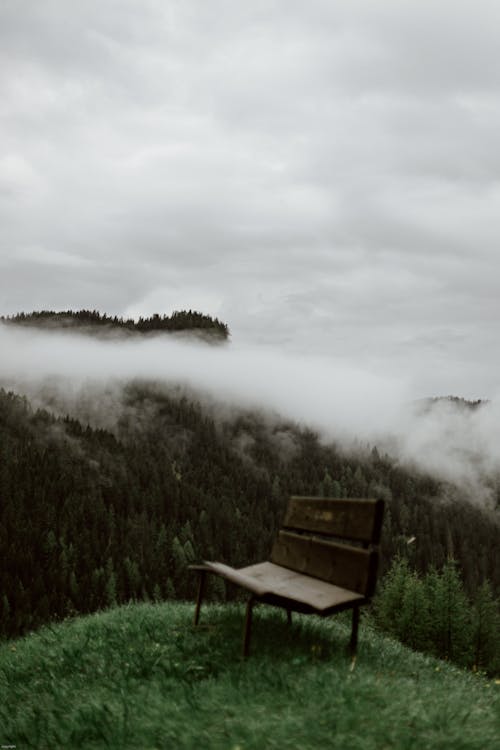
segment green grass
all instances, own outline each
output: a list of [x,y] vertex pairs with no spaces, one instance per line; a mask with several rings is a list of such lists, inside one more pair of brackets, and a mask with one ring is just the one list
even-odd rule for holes
[[296,749],[340,748],[344,750],[419,749],[497,748],[500,734],[500,684],[411,651],[361,623],[358,656],[354,670],[346,651],[350,625],[339,617],[328,620],[295,616],[292,628],[287,627],[284,612],[263,607],[255,609],[252,654],[246,662],[240,656],[243,610],[242,606],[204,606],[200,628],[191,626],[193,605],[167,603],[159,605],[131,605],[46,628],[23,639],[0,645],[0,744],[25,748],[175,748],[261,750],[265,748]]

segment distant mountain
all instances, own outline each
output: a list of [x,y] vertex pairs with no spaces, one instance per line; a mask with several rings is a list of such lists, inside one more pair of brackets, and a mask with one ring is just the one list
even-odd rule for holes
[[45,310],[28,313],[23,312],[10,316],[1,316],[0,321],[6,324],[40,328],[47,330],[65,330],[70,329],[89,334],[108,335],[124,334],[129,335],[144,335],[160,333],[176,334],[185,333],[193,334],[210,341],[220,341],[227,340],[230,334],[228,326],[216,318],[191,310],[174,311],[170,316],[155,314],[147,318],[140,317],[137,322],[132,319],[124,319],[120,317],[103,314],[95,310],[84,310],[75,311],[71,310],[59,312]]

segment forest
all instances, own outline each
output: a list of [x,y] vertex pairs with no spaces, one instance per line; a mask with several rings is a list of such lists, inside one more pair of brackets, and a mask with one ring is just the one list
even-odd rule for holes
[[[419,574],[441,569],[451,556],[457,563],[466,593],[472,595],[487,580],[497,598],[500,590],[499,532],[498,513],[472,505],[457,491],[429,476],[405,468],[373,446],[361,445],[349,454],[334,444],[324,444],[312,430],[262,414],[241,410],[223,418],[195,397],[155,383],[135,382],[124,386],[113,430],[94,428],[74,417],[32,407],[27,397],[0,389],[0,546],[5,563],[0,572],[2,635],[19,635],[45,622],[131,600],[193,597],[195,583],[186,565],[198,559],[219,559],[236,566],[258,561],[267,556],[289,494],[385,498],[386,504],[382,550],[382,575],[396,558],[404,557]],[[214,581],[212,595],[219,599],[232,598],[237,593]]]
[[101,313],[95,310],[69,310],[60,312],[48,311],[43,310],[26,313],[22,312],[11,316],[0,316],[0,321],[7,324],[55,330],[60,329],[85,330],[86,332],[99,333],[108,332],[134,334],[197,332],[218,340],[226,340],[230,336],[228,325],[215,318],[197,311],[187,310],[175,311],[170,316],[155,314],[150,317],[140,317],[137,321]]

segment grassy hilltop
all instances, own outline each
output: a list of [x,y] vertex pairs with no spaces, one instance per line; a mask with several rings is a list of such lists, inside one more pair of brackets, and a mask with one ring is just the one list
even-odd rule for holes
[[202,623],[197,630],[192,627],[193,604],[168,603],[130,605],[51,626],[17,641],[5,641],[0,647],[0,744],[24,748],[191,748],[240,750],[330,748],[367,750],[384,748],[481,749],[495,747],[500,727],[500,686],[497,682],[411,651],[396,642],[382,637],[362,622],[357,663],[353,669],[345,649],[349,636],[349,621],[339,616],[326,620],[296,616],[290,629],[282,612],[263,607],[256,611],[251,657],[244,663],[240,656],[243,609],[237,605],[207,605],[202,611]]

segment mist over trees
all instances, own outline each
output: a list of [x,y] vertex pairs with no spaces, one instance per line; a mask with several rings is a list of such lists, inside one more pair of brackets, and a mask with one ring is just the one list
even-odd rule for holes
[[136,321],[85,309],[77,311],[69,310],[61,312],[48,311],[44,310],[27,313],[22,312],[11,316],[1,316],[0,321],[9,324],[49,329],[62,329],[69,328],[73,330],[84,329],[90,332],[116,331],[124,333],[143,334],[162,332],[172,333],[177,332],[201,332],[215,339],[226,340],[229,336],[229,329],[226,324],[208,315],[190,310],[175,311],[170,316],[156,314],[145,318],[141,317]]
[[[457,560],[465,596],[473,597],[484,583],[498,596],[500,589],[500,563],[497,552],[499,529],[497,514],[471,505],[434,478],[405,468],[373,446],[359,445],[355,453],[347,454],[334,444],[324,445],[313,431],[250,411],[240,411],[221,417],[195,399],[152,384],[135,382],[125,387],[114,431],[93,428],[75,418],[33,408],[25,397],[0,389],[0,545],[6,563],[0,571],[2,635],[11,637],[51,620],[131,600],[193,597],[195,582],[187,569],[188,563],[203,558],[220,559],[237,567],[267,558],[289,494],[384,498],[387,502],[382,547],[382,575],[393,559],[403,555],[421,576],[443,568],[450,556]],[[222,600],[238,594],[219,581],[213,583],[212,595]]]
[[[194,597],[196,582],[187,569],[190,562],[217,558],[237,567],[267,558],[289,495],[383,498],[386,504],[382,541],[381,586],[373,616],[381,627],[410,645],[479,669],[498,663],[498,642],[491,633],[497,630],[500,561],[497,551],[500,534],[500,476],[490,473],[480,479],[492,508],[471,503],[471,486],[439,478],[373,444],[357,441],[349,446],[327,441],[311,429],[267,412],[225,404],[184,387],[137,379],[91,386],[86,390],[65,393],[62,382],[42,383],[29,391],[40,409],[19,393],[0,389],[0,547],[5,564],[0,568],[0,636],[16,636],[52,620],[133,600],[184,599]],[[86,310],[61,312],[43,311],[2,318],[3,324],[57,330],[68,329],[90,334],[147,336],[158,332],[200,334],[214,341],[228,340],[229,328],[217,319],[190,310],[133,321]],[[486,402],[451,398],[422,400],[417,407],[423,418],[439,419],[441,406],[471,413],[487,407]],[[223,601],[241,594],[218,578],[210,582],[212,597]],[[437,605],[440,597],[448,602],[448,611]]]

